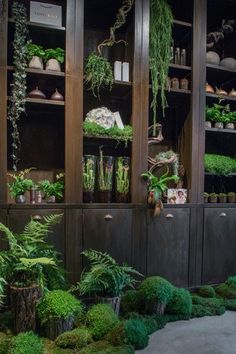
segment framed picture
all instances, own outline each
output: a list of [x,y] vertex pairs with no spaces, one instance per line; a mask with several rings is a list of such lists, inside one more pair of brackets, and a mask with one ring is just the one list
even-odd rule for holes
[[62,7],[60,6],[48,3],[44,3],[36,1],[30,1],[30,21],[33,22],[50,25],[58,26],[62,26]]
[[187,201],[187,189],[168,189],[167,196],[167,203],[170,204],[185,204]]

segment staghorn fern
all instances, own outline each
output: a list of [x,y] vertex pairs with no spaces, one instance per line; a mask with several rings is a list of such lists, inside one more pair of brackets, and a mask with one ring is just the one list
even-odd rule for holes
[[137,281],[134,277],[137,276],[142,276],[139,272],[132,268],[124,264],[120,266],[109,254],[99,251],[91,250],[87,250],[81,253],[87,257],[91,264],[91,267],[89,271],[85,271],[82,273],[80,281],[70,290],[73,291],[79,290],[80,295],[89,294],[103,295],[114,296],[120,296],[125,288],[129,287],[133,288]]

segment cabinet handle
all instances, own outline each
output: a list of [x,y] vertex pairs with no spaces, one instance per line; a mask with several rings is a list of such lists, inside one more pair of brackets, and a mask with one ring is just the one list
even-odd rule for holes
[[39,215],[35,215],[31,218],[35,221],[36,221],[40,222],[42,219],[43,218]]
[[226,213],[222,212],[222,214],[221,212],[219,216],[222,217],[226,217],[228,215]]
[[170,213],[165,216],[167,219],[173,219],[174,217],[174,215]]
[[107,221],[111,221],[113,218],[113,216],[109,214],[107,214],[104,216],[104,220]]

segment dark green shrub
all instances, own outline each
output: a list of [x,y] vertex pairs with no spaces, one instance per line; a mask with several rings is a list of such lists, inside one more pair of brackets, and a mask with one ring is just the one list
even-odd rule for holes
[[141,297],[139,291],[135,290],[127,290],[123,295],[121,299],[121,310],[122,314],[126,314],[132,312],[139,312],[139,311],[141,307],[141,302],[142,304]]
[[209,285],[204,285],[206,286],[203,286],[199,288],[197,294],[198,292],[198,295],[202,297],[206,297],[211,298],[216,297],[216,293],[214,288],[213,287]]
[[126,345],[115,347],[111,346],[111,344],[106,341],[97,341],[99,342],[95,342],[82,349],[79,353],[82,354],[134,354],[134,350],[132,346]]
[[216,287],[215,290],[217,294],[218,295],[223,298],[230,299],[236,299],[236,289],[231,285],[230,287],[228,284],[224,283]]
[[61,290],[55,290],[45,294],[41,301],[39,303],[37,307],[37,314],[42,324],[46,322],[51,318],[67,318],[71,316],[74,316],[78,314],[83,311],[83,307],[80,301],[71,294],[65,291]]
[[192,307],[192,311],[191,318],[197,318],[206,316],[210,316],[212,315],[210,310],[209,308],[199,304],[193,304]]
[[226,284],[232,288],[234,290],[236,290],[236,276],[230,276],[225,283]]
[[73,348],[80,349],[93,342],[92,336],[88,329],[86,328],[77,328],[73,330],[65,332],[57,337],[56,341],[55,342],[56,345],[62,348]]
[[189,291],[181,288],[175,288],[173,294],[173,296],[171,300],[168,304],[166,309],[166,313],[170,314],[190,316],[192,311],[192,299]]
[[[212,316],[216,315],[220,315],[224,313],[225,312],[225,308],[222,304],[222,302],[220,299],[214,298],[205,298],[195,295],[193,296],[192,297],[192,301],[194,305],[200,305],[197,307],[194,306],[194,308],[192,311],[192,317]],[[206,314],[201,316],[193,316],[194,312],[197,312],[202,313],[206,312]]]
[[104,304],[99,304],[92,306],[90,310],[87,313],[86,320],[87,324],[91,331],[92,335],[95,340],[99,340],[104,338],[107,333],[117,324],[119,320],[117,315],[114,312],[110,305]]
[[227,310],[234,311],[236,311],[236,300],[234,299],[225,299],[223,302],[223,304]]
[[126,336],[123,322],[119,322],[118,324],[111,329],[108,333],[106,337],[106,340],[114,346],[120,346],[126,343]]
[[21,333],[16,336],[12,338],[11,345],[9,352],[9,354],[42,354],[43,352],[43,343],[41,339],[36,335],[32,332],[27,332],[25,333]]
[[170,283],[165,279],[161,277],[157,276],[153,276],[145,279],[140,285],[140,286],[139,290],[142,298],[145,302],[147,306],[147,304],[151,305],[157,303],[162,304],[166,304],[172,299],[174,288],[171,283]]
[[148,336],[146,327],[142,320],[138,319],[129,319],[124,322],[124,326],[125,334],[127,341],[127,343],[132,345],[136,349],[141,349],[145,348],[148,344],[149,338]]

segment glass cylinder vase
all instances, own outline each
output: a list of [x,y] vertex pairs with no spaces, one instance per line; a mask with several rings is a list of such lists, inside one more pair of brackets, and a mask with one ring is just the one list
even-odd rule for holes
[[130,188],[130,158],[128,157],[118,157],[116,160],[116,179],[115,177],[116,183],[116,202],[119,203],[128,203],[130,195],[129,196]]
[[97,165],[98,167],[98,202],[103,203],[110,203],[112,198],[113,175],[114,163],[114,157],[110,156],[106,156],[100,155]]
[[92,155],[84,155],[83,158],[82,162],[83,172],[83,201],[86,203],[92,203],[94,200],[95,180],[96,170],[96,156]]

